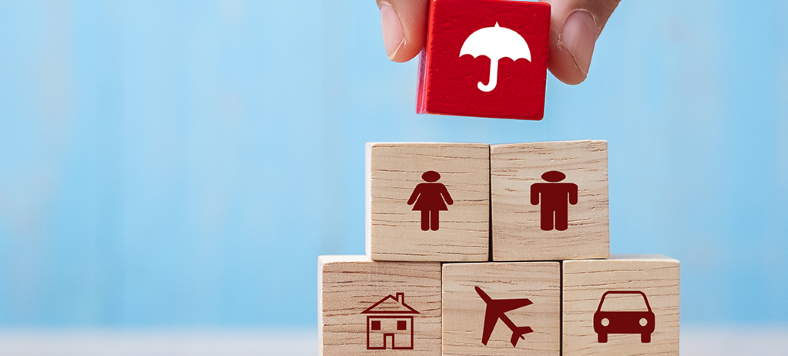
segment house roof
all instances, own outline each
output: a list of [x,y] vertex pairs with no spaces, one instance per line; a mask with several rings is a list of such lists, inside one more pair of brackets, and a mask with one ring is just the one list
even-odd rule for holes
[[401,297],[401,301],[398,301],[397,297],[390,295],[385,297],[362,312],[362,314],[420,314],[420,313],[405,303],[403,294],[399,294]]

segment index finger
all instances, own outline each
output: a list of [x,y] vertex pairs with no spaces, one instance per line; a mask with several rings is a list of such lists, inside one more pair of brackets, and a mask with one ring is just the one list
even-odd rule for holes
[[396,62],[405,62],[415,57],[425,47],[428,0],[376,0],[381,13],[381,22],[383,31],[384,43],[388,58]]

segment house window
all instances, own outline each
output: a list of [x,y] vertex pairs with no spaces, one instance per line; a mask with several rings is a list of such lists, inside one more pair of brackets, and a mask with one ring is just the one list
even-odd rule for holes
[[397,330],[407,330],[407,322],[403,320],[399,320],[401,321],[397,321]]
[[371,321],[371,330],[380,330],[381,328],[380,324],[381,324],[379,320],[375,320]]

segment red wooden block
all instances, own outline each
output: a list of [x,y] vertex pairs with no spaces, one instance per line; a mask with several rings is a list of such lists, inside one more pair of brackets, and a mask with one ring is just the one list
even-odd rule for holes
[[418,113],[540,120],[544,114],[545,83],[548,58],[550,15],[550,5],[545,3],[503,0],[431,0],[430,4],[426,46],[420,57],[417,108]]

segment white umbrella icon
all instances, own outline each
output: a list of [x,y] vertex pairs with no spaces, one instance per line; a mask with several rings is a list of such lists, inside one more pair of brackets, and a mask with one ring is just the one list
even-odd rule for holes
[[460,57],[464,55],[469,54],[475,58],[482,55],[487,56],[491,62],[489,82],[486,86],[482,82],[478,82],[477,87],[484,92],[490,92],[496,87],[497,83],[498,63],[499,59],[506,57],[516,60],[522,58],[531,61],[531,56],[529,48],[525,40],[515,31],[508,28],[502,27],[496,22],[495,26],[482,28],[472,33],[463,43],[460,53]]

